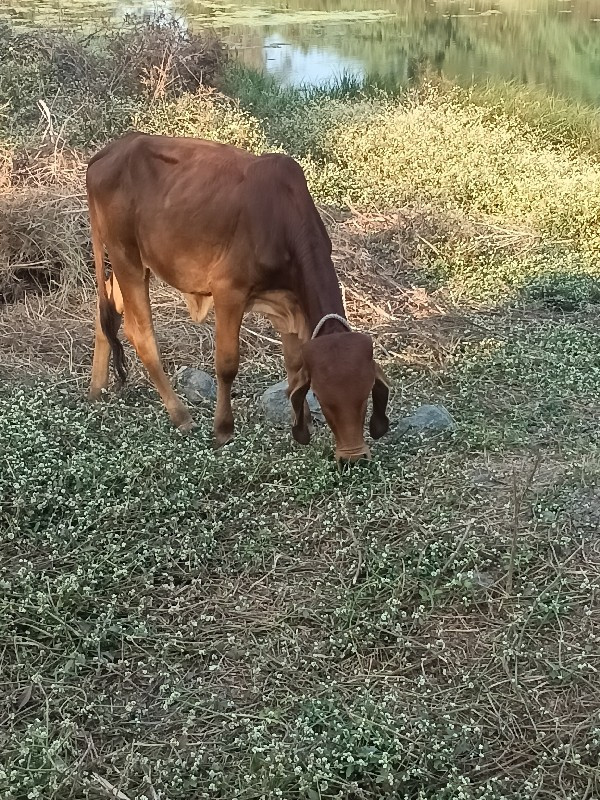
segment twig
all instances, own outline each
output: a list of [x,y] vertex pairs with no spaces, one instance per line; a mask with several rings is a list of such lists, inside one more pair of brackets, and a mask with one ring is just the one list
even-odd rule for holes
[[466,527],[464,532],[454,550],[444,565],[440,573],[440,574],[444,574],[453,564],[455,560],[467,538],[470,532],[471,528],[470,522]]
[[416,233],[416,238],[431,249],[438,257],[441,257],[441,254],[438,248],[436,247],[430,242],[420,234]]
[[519,522],[522,500],[530,487],[541,460],[541,456],[538,452],[533,466],[528,476],[521,492],[519,493],[517,487],[516,473],[514,469],[512,474],[513,480],[513,489],[512,502],[513,500],[512,535],[509,565],[506,578],[506,592],[509,597],[512,593],[513,589],[514,575],[517,547]]
[[47,104],[43,99],[38,99],[38,105],[46,119],[47,124],[47,128],[44,137],[47,132],[49,137],[53,144],[56,144],[57,138],[55,132],[51,114]]
[[363,303],[367,305],[378,314],[385,319],[392,321],[396,321],[397,318],[390,314],[380,307],[376,305],[360,294],[354,290],[346,286],[344,291],[352,295]]
[[92,773],[94,778],[97,782],[105,791],[111,798],[116,798],[116,800],[130,800],[129,797],[114,786],[107,780],[96,773]]
[[262,340],[269,342],[276,345],[282,344],[277,340],[259,333],[258,332],[246,327],[247,326],[242,326],[242,330],[246,333],[251,334]]

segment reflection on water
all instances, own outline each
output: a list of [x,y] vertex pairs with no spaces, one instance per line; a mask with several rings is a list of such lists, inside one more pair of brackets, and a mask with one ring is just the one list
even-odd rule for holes
[[540,85],[564,95],[600,105],[600,0],[246,0],[242,3],[219,0],[136,0],[126,2],[107,0],[0,0],[0,15],[22,22],[91,26],[107,21],[119,22],[128,14],[150,14],[163,10],[193,25],[212,25],[235,47],[242,61],[266,69],[287,83],[319,83],[342,73],[389,75],[402,82],[427,65],[462,83],[492,79],[512,80],[520,83]]
[[263,45],[265,68],[270,72],[278,76],[281,81],[287,84],[295,85],[302,84],[319,85],[328,83],[334,78],[344,75],[353,76],[359,79],[365,77],[365,70],[360,60],[342,55],[334,49],[323,46],[315,46],[304,48],[299,47],[288,41],[284,37],[270,33],[265,36]]

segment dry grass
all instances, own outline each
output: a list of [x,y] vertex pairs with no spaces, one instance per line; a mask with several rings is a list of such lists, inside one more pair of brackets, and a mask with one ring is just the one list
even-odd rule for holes
[[74,96],[81,90],[104,94],[112,98],[122,96],[145,96],[154,100],[194,92],[201,86],[211,85],[227,59],[227,50],[219,39],[210,31],[194,33],[176,21],[159,14],[151,20],[138,21],[132,17],[129,25],[123,30],[105,29],[84,38],[68,32],[41,30],[30,32],[16,31],[0,23],[0,37],[13,65],[43,65],[45,78],[50,78],[58,86],[69,86],[69,92]]
[[27,290],[53,291],[65,294],[92,283],[89,267],[89,234],[87,226],[85,198],[80,194],[58,194],[42,190],[38,191],[26,190],[0,199],[0,302],[13,302],[23,296]]
[[[29,170],[26,185],[0,198],[0,268],[3,309],[0,315],[1,362],[31,371],[83,374],[90,357],[94,308],[94,291],[86,205],[79,167],[76,181],[66,181],[54,191],[29,188],[45,174],[54,172],[45,157]],[[353,324],[373,335],[382,355],[397,355],[408,347],[413,358],[419,349],[444,348],[470,322],[438,292],[429,293],[423,285],[424,269],[419,259],[426,236],[439,239],[451,233],[446,219],[434,221],[424,210],[408,209],[393,217],[323,211],[333,241],[335,266],[340,278],[346,307]],[[181,363],[198,363],[200,357],[212,360],[212,328],[191,323],[180,294],[156,280],[151,297],[163,355],[170,369]],[[274,359],[280,369],[278,339],[263,320],[252,316],[242,330],[243,353],[251,360]],[[88,345],[72,344],[73,326],[87,337]],[[85,361],[77,361],[85,352]]]

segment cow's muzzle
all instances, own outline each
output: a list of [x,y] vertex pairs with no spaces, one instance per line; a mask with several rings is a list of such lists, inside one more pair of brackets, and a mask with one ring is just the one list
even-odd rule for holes
[[339,467],[344,467],[343,466],[361,461],[371,461],[371,453],[369,449],[365,444],[362,447],[353,449],[340,448],[336,448],[336,452],[335,457]]

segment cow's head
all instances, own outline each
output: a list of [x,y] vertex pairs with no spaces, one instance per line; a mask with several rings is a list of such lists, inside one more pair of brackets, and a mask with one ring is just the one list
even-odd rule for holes
[[370,458],[370,451],[364,439],[364,425],[369,395],[372,395],[373,409],[369,427],[372,438],[378,439],[388,431],[389,423],[386,413],[389,391],[388,382],[373,358],[372,339],[365,334],[354,332],[339,332],[314,338],[303,346],[303,367],[289,391],[294,414],[293,436],[300,444],[309,444],[310,434],[305,409],[305,400],[309,387],[313,389],[328,424],[334,434],[336,446],[336,460],[341,461],[355,461],[361,458]]

